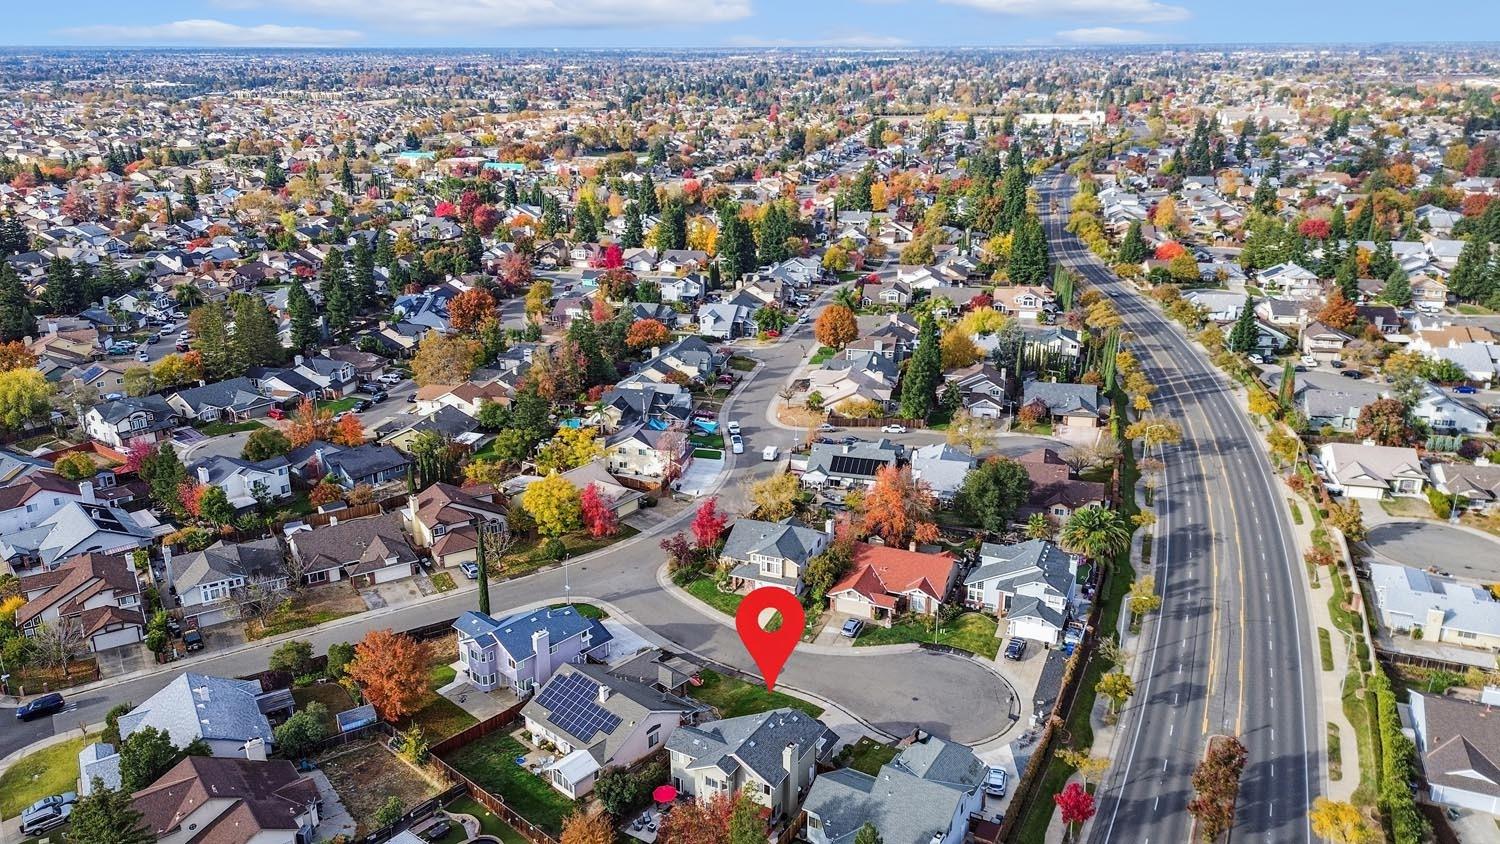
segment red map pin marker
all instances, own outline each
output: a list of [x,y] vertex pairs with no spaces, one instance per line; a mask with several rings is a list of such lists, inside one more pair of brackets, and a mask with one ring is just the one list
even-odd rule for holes
[[[760,587],[749,593],[740,604],[736,614],[736,627],[742,641],[763,675],[768,690],[774,689],[777,676],[799,641],[805,626],[805,612],[798,599],[789,591],[775,587]],[[775,631],[766,631],[760,624],[761,615],[768,609],[774,610],[781,615],[781,626]]]

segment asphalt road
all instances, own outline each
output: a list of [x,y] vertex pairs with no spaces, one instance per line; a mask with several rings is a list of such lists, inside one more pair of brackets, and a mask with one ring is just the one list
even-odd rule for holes
[[[798,651],[789,659],[777,684],[832,701],[878,729],[897,736],[917,726],[962,743],[977,743],[1009,728],[1013,690],[1005,680],[972,659],[925,651],[872,655],[853,650],[835,656]],[[664,561],[657,532],[621,542],[598,556],[567,567],[492,585],[493,612],[568,596],[578,600],[597,598],[615,605],[636,621],[686,650],[752,674],[757,670],[731,627],[712,620],[659,587],[655,574]],[[784,341],[749,352],[765,365],[730,404],[728,416],[740,420],[747,445],[744,455],[728,455],[732,474],[721,490],[722,504],[734,512],[742,511],[747,484],[768,475],[782,464],[761,462],[760,448],[771,443],[787,449],[804,436],[768,423],[776,395],[810,349],[810,329],[790,330]],[[194,662],[101,690],[68,695],[75,708],[56,717],[23,724],[13,721],[0,731],[0,757],[45,736],[99,721],[115,702],[141,702],[183,670],[233,677],[263,670],[272,644],[217,656],[210,650]],[[387,628],[401,630],[451,618],[475,606],[474,592],[466,583],[462,590],[433,601],[357,616],[304,636],[320,654],[333,642],[357,641],[367,630]],[[686,528],[693,510],[687,509],[666,530]]]
[[1391,561],[1423,569],[1433,566],[1450,575],[1484,583],[1500,583],[1500,542],[1445,525],[1425,522],[1400,521],[1381,524],[1369,528],[1365,542],[1375,552]]
[[1063,201],[1074,191],[1072,178],[1048,174],[1038,190],[1059,209],[1045,220],[1052,256],[1110,297],[1135,340],[1131,345],[1160,391],[1153,399],[1157,413],[1183,426],[1183,443],[1164,450],[1164,477],[1155,496],[1157,521],[1153,571],[1163,598],[1163,612],[1148,619],[1136,646],[1139,653],[1136,693],[1124,711],[1112,766],[1102,786],[1090,840],[1170,844],[1191,840],[1192,821],[1185,808],[1193,795],[1190,778],[1212,734],[1236,734],[1250,751],[1237,806],[1234,840],[1275,842],[1312,841],[1305,814],[1321,785],[1320,729],[1306,625],[1305,593],[1286,512],[1257,439],[1223,379],[1168,321],[1119,280],[1064,227]]

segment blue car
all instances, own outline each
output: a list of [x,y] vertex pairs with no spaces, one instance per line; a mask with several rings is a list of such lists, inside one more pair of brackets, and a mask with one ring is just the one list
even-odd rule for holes
[[1460,385],[1452,388],[1452,391],[1457,394],[1471,395],[1475,394],[1479,391],[1476,387],[1469,385]]
[[857,637],[861,631],[863,626],[863,621],[853,618],[849,618],[844,624],[841,629],[840,634],[844,637],[853,639]]
[[49,693],[32,700],[17,708],[15,717],[22,721],[28,721],[36,718],[54,714],[63,710],[65,703],[63,696],[58,693]]

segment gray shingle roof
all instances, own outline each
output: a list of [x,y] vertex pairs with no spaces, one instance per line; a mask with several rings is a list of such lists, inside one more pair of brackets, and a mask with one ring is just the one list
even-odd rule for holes
[[534,656],[532,635],[539,630],[547,631],[550,643],[554,645],[580,635],[586,631],[592,631],[591,640],[594,648],[612,640],[612,635],[599,621],[585,617],[570,605],[510,615],[498,620],[476,612],[467,612],[454,622],[454,628],[485,645],[495,641],[518,663]]
[[733,560],[747,561],[753,553],[778,557],[804,563],[828,541],[826,534],[800,524],[789,518],[778,522],[769,522],[752,519],[740,519],[734,523],[720,556]]
[[178,676],[165,687],[119,720],[120,734],[125,737],[148,726],[167,731],[175,745],[183,747],[195,739],[242,741],[259,737],[269,746],[273,743],[271,727],[255,701],[262,691],[258,681],[222,678],[188,672]]
[[1024,542],[1010,545],[983,543],[980,548],[981,565],[965,578],[965,585],[976,584],[993,579],[1006,580],[1005,588],[1012,591],[1019,585],[1043,580],[1054,592],[1066,595],[1074,582],[1076,567],[1070,555],[1046,540],[1029,540]]
[[790,743],[798,746],[797,759],[826,739],[832,740],[829,729],[807,714],[791,708],[782,708],[762,713],[708,722],[696,727],[680,727],[667,741],[668,750],[690,756],[689,769],[713,767],[730,774],[742,765],[774,788],[788,776],[783,765],[783,750]]

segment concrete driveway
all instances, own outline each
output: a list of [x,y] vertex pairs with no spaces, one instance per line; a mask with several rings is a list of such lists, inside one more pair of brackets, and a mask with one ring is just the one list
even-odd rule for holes
[[1394,562],[1420,568],[1434,566],[1452,576],[1487,583],[1500,582],[1500,542],[1468,531],[1437,523],[1406,521],[1397,521],[1372,526],[1368,531],[1365,543],[1381,557]]

